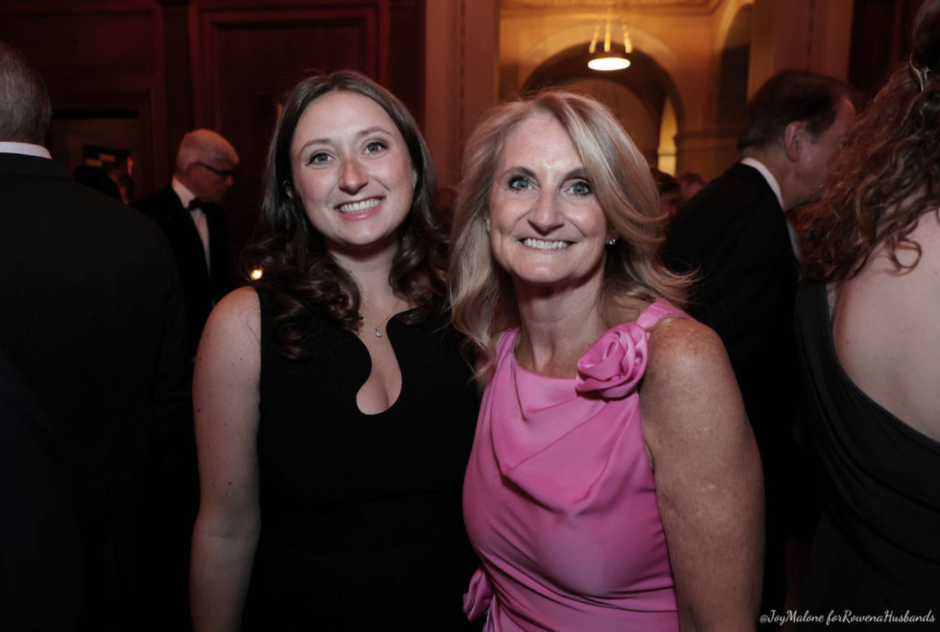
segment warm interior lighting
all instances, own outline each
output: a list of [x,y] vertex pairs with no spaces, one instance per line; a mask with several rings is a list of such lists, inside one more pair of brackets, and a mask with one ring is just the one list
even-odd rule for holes
[[261,268],[256,268],[252,270],[251,269],[250,276],[252,280],[258,280],[263,277],[263,272]]
[[610,12],[608,9],[602,50],[598,50],[600,27],[596,29],[588,50],[590,57],[588,64],[589,68],[600,71],[610,71],[628,68],[631,63],[626,55],[632,52],[632,45],[625,25],[622,26],[624,44],[622,53],[618,50],[612,50],[611,43],[611,28],[612,22]]
[[620,56],[606,56],[592,59],[588,63],[588,67],[595,70],[602,71],[608,71],[624,69],[630,66],[630,61],[624,57]]

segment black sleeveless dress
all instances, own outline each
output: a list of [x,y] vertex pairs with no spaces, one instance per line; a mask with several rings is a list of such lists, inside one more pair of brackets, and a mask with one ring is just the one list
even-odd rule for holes
[[459,353],[457,336],[446,324],[446,315],[439,312],[422,325],[407,325],[390,319],[386,331],[401,367],[402,387],[398,400],[385,412],[368,416],[357,409],[356,394],[371,372],[370,355],[357,336],[319,318],[313,323],[310,360],[295,362],[279,356],[271,336],[272,297],[259,291],[262,319],[260,407],[258,446],[262,530],[252,572],[243,625],[244,630],[346,630],[434,632],[471,629],[462,611],[462,596],[478,563],[466,537],[461,510],[462,481],[472,443],[478,408],[476,393],[470,381],[472,369]]
[[[871,399],[852,382],[840,365],[834,347],[825,285],[801,288],[796,305],[796,320],[806,408],[805,423],[820,478],[823,514],[812,545],[812,568],[801,598],[800,611],[827,618],[831,610],[842,618],[847,609],[854,616],[870,615],[884,620],[847,619],[804,625],[798,629],[890,630],[940,630],[940,443],[914,430]],[[924,616],[930,614],[933,621],[903,622],[904,615]],[[888,610],[895,619],[885,616]]]

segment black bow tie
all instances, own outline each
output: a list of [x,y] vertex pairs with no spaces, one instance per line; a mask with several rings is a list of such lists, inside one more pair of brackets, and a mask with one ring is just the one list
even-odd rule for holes
[[186,210],[190,211],[198,209],[203,209],[206,207],[206,203],[202,201],[197,198],[193,198],[189,204],[186,208]]

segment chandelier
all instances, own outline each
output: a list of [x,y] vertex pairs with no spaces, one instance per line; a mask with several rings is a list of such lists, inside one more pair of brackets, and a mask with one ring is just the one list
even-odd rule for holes
[[602,49],[598,47],[600,40],[600,24],[595,30],[589,49],[589,56],[588,67],[594,70],[603,71],[610,71],[624,69],[630,66],[631,62],[626,56],[634,50],[625,24],[621,24],[623,43],[623,53],[618,46],[612,47],[611,37],[612,25],[611,11],[608,9],[602,45]]

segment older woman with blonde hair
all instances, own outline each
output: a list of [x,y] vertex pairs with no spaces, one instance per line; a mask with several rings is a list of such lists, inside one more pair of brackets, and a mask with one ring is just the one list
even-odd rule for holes
[[725,350],[716,334],[681,312],[687,280],[663,268],[656,254],[666,218],[660,214],[656,185],[642,156],[611,113],[593,99],[568,92],[552,91],[495,108],[474,132],[465,153],[463,182],[454,217],[454,247],[450,271],[453,319],[479,357],[478,376],[487,385],[464,485],[464,512],[468,533],[484,565],[474,576],[464,605],[471,619],[487,610],[487,630],[753,630],[760,591],[763,518],[761,464]]

